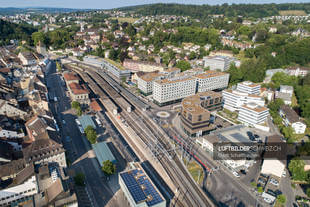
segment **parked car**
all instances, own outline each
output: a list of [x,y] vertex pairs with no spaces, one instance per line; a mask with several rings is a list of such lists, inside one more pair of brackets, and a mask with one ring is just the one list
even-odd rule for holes
[[239,173],[238,173],[234,171],[233,170],[233,175],[238,178],[240,177]]

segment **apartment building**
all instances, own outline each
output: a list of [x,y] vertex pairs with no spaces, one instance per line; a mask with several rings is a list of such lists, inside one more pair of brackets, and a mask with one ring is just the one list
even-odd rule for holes
[[0,115],[4,115],[9,117],[12,118],[16,118],[27,119],[25,118],[29,115],[28,114],[26,111],[22,111],[24,110],[17,108],[19,107],[10,102],[2,99],[0,99]]
[[204,71],[201,69],[191,69],[193,70],[186,71],[178,74],[171,78],[168,78],[161,80],[154,81],[153,86],[153,98],[155,102],[160,105],[166,105],[180,100],[185,97],[196,94],[198,92],[202,92],[226,88],[228,85],[229,78],[229,74],[224,73],[215,71]]
[[198,87],[197,88],[197,92],[202,92],[219,89],[223,89],[227,87],[229,82],[229,75],[230,74],[221,72],[213,71],[205,71],[204,73],[198,74],[194,76],[196,79]]
[[292,76],[300,76],[304,77],[305,76],[309,73],[310,69],[310,68],[302,67],[291,67],[286,69],[288,74]]
[[[9,185],[5,185],[6,184],[10,182],[4,182],[1,184],[5,186],[0,186],[0,206],[14,206],[18,203],[24,201],[30,200],[34,195],[38,193],[38,186],[37,179],[35,175],[34,167],[33,165],[29,165],[22,170],[17,175]],[[3,189],[1,188],[4,187]]]
[[241,106],[239,112],[238,116],[238,120],[247,126],[254,126],[258,124],[261,124],[265,122],[269,114],[269,109],[265,107],[257,105],[258,104],[253,103],[249,103]]
[[301,134],[305,133],[306,128],[306,124],[302,121],[298,115],[292,108],[287,105],[284,105],[280,107],[279,113],[283,120],[283,124],[285,124],[285,126],[291,126],[296,134]]
[[265,101],[264,98],[257,95],[245,93],[246,92],[241,92],[237,90],[230,90],[226,89],[228,90],[223,90],[222,92],[224,103],[224,108],[225,108],[231,111],[238,111],[242,105],[250,103],[254,103],[260,106],[264,106],[265,105]]
[[139,89],[146,95],[148,95],[152,93],[153,91],[153,82],[156,80],[173,77],[177,74],[180,73],[180,69],[176,68],[171,68],[161,72],[157,71],[145,73],[146,72],[140,72],[136,73],[136,81]]
[[28,66],[35,65],[36,63],[36,59],[32,53],[30,52],[22,52],[18,54],[18,58],[19,57],[21,61],[24,66]]
[[160,77],[161,75],[157,70],[156,72],[146,73],[140,76],[137,76],[137,84],[139,89],[146,95],[148,95],[152,93],[153,91],[153,81]]
[[138,61],[129,59],[125,59],[123,63],[123,65],[125,68],[134,72],[141,71],[146,72],[163,71],[164,71],[164,65],[156,63],[144,61]]
[[209,67],[211,71],[212,70],[219,70],[224,71],[228,70],[231,64],[235,64],[238,68],[240,65],[240,61],[239,61],[236,59],[231,57],[219,56],[207,56],[203,58],[204,66],[205,67]]
[[168,79],[154,81],[153,86],[153,96],[154,102],[161,106],[165,105],[179,101],[183,98],[193,95],[196,93],[196,78],[192,77],[185,76],[181,77],[176,77]]
[[206,133],[214,129],[214,125],[211,124],[210,119],[211,116],[210,111],[218,110],[222,108],[222,94],[211,91],[203,92],[187,97],[182,100],[182,109],[180,117],[180,124],[182,129],[190,136],[204,135]]
[[255,94],[259,95],[260,93],[260,88],[261,88],[260,84],[256,84],[251,82],[252,81],[243,81],[245,82],[238,83],[237,86],[237,90],[241,92],[251,94]]

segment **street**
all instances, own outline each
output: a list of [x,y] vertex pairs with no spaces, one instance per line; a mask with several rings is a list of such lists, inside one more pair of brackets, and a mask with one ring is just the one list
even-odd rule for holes
[[[103,177],[103,173],[101,173],[99,165],[95,158],[90,158],[86,156],[91,147],[87,140],[80,134],[80,132],[75,123],[76,116],[72,114],[70,110],[71,106],[70,103],[70,99],[66,95],[64,87],[62,85],[61,80],[59,76],[56,72],[56,66],[54,62],[51,62],[47,67],[48,73],[47,80],[47,84],[51,92],[58,98],[58,103],[51,103],[51,110],[54,115],[57,122],[60,127],[60,135],[64,141],[67,136],[71,136],[71,143],[67,143],[64,142],[64,146],[67,152],[67,157],[72,164],[68,169],[73,169],[77,171],[77,172],[82,171],[85,175],[86,191],[89,192],[89,201],[86,201],[84,205],[83,202],[78,204],[82,205],[80,206],[86,206],[90,203],[95,207],[103,206],[111,199],[113,195],[112,191],[108,188],[108,184],[104,182]],[[74,162],[84,155],[85,158],[77,162]],[[65,122],[61,121],[65,119]]]

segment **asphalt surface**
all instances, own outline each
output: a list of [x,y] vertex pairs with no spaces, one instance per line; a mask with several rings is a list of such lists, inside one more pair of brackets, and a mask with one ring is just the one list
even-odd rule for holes
[[[113,194],[109,187],[107,183],[104,182],[104,175],[100,170],[98,162],[93,158],[88,158],[88,153],[91,147],[87,140],[81,135],[79,130],[76,125],[75,120],[76,116],[72,112],[71,108],[70,99],[66,95],[65,87],[62,84],[60,77],[60,75],[56,73],[56,65],[52,61],[47,67],[48,74],[47,79],[47,83],[49,90],[57,96],[58,100],[57,102],[51,104],[51,109],[56,119],[60,129],[60,135],[63,140],[64,146],[67,152],[67,156],[73,164],[69,167],[77,171],[85,174],[86,191],[88,192],[89,196],[89,203],[84,199],[85,206],[89,206],[89,204],[94,207],[104,206],[108,201],[112,198]],[[69,143],[64,139],[68,136],[70,136],[71,140]],[[83,203],[78,203],[82,206],[83,206]]]

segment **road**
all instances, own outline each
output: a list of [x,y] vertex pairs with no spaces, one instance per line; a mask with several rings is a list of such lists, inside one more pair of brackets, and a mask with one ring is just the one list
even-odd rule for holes
[[[55,117],[60,128],[60,134],[63,140],[65,149],[66,149],[68,157],[73,164],[69,167],[78,171],[82,171],[85,175],[86,189],[89,194],[89,198],[91,206],[95,207],[99,207],[104,205],[110,200],[113,195],[107,184],[103,180],[103,175],[99,169],[99,165],[95,159],[96,158],[89,158],[88,153],[91,149],[90,145],[85,138],[81,134],[75,123],[75,116],[70,109],[71,107],[70,103],[70,99],[66,96],[66,92],[59,75],[56,72],[56,67],[54,62],[51,62],[47,67],[48,72],[47,79],[47,83],[49,90],[55,94],[58,98],[58,102],[51,104],[51,110]],[[71,142],[67,144],[64,138],[68,136],[72,137],[71,138]],[[62,120],[65,120],[65,124],[64,124]],[[74,161],[79,160],[78,163]]]

